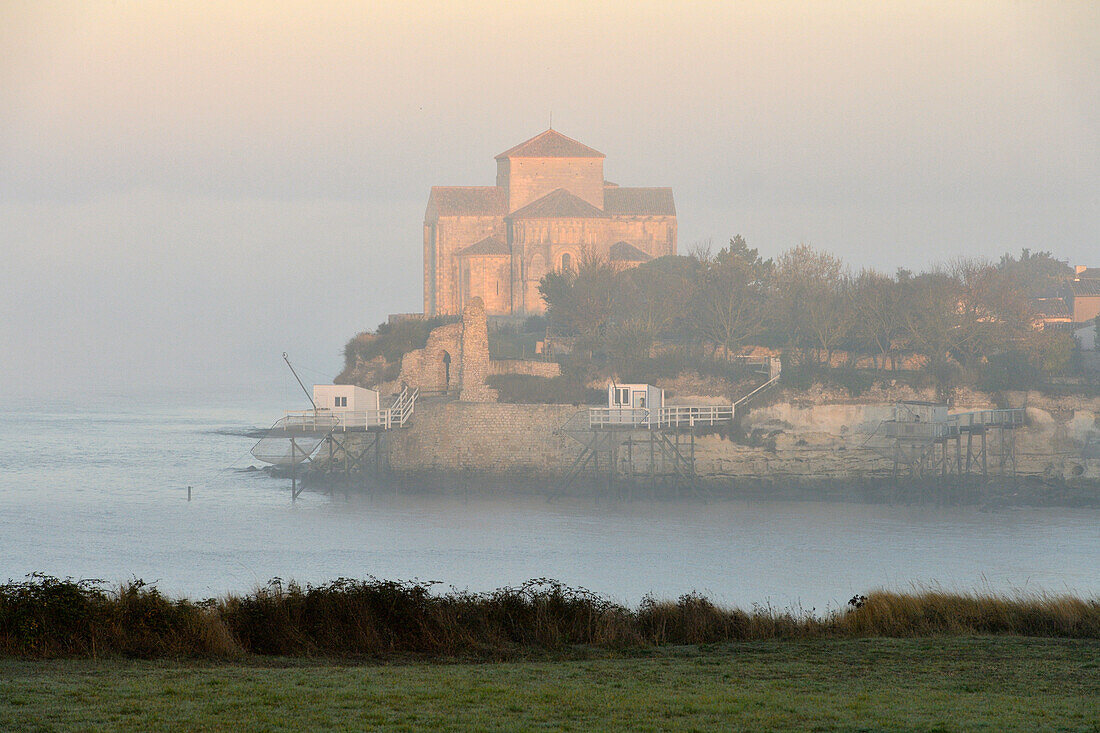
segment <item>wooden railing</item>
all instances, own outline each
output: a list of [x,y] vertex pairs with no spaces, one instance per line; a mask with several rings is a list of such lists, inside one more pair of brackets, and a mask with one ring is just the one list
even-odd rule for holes
[[734,405],[689,406],[685,405],[651,409],[647,408],[615,407],[606,408],[598,407],[588,408],[589,428],[637,427],[642,428],[687,427],[711,425],[733,421]]

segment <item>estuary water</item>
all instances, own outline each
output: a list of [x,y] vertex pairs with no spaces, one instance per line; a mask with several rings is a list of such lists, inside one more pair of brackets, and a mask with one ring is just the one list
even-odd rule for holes
[[538,496],[420,495],[328,495],[308,491],[292,502],[288,481],[250,470],[251,432],[270,424],[282,411],[278,404],[117,399],[82,407],[61,404],[26,406],[0,413],[0,580],[19,579],[31,571],[116,582],[139,577],[170,594],[203,597],[250,590],[274,577],[315,583],[340,577],[437,580],[447,587],[482,591],[546,576],[634,605],[647,595],[669,599],[695,590],[729,605],[827,610],[873,588],[940,587],[965,591],[1048,592],[1100,596],[1100,509],[1028,508],[983,512],[976,508],[799,501],[649,501],[615,502],[569,499],[548,503]]

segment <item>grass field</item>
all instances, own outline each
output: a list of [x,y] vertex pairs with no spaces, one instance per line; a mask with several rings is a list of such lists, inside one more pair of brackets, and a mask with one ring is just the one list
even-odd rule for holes
[[615,656],[606,651],[574,648],[563,657],[496,663],[354,663],[253,656],[238,662],[0,659],[0,730],[316,730],[320,729],[475,730],[1100,730],[1100,641],[1010,637],[943,637],[771,640],[707,646],[662,647]]

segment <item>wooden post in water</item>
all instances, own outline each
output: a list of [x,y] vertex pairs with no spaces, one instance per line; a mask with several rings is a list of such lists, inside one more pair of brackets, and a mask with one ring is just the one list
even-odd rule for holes
[[955,440],[955,473],[961,484],[961,460],[962,462],[961,453],[961,435],[956,435]]
[[967,433],[967,450],[965,472],[968,477],[970,475],[971,465],[973,454],[973,429],[971,428]]
[[628,491],[628,499],[632,501],[633,497],[633,490],[636,479],[633,452],[633,446],[634,442],[632,434],[627,443],[628,449],[628,467],[629,479],[627,491]]
[[983,479],[988,479],[987,453],[987,438],[986,431],[983,426],[981,434],[982,467],[982,471]]
[[291,462],[292,484],[292,501],[296,499],[298,494],[297,490],[296,469],[296,451],[297,447],[294,438],[290,438],[291,446]]
[[651,498],[655,496],[657,480],[656,476],[655,455],[655,437],[651,428],[648,433],[649,437],[649,467],[651,487]]
[[335,486],[334,486],[336,474],[335,465],[335,450],[331,434],[327,439],[329,454],[329,460],[326,471],[329,481],[329,492],[330,496],[335,496]]
[[615,480],[615,475],[617,470],[618,460],[618,445],[612,440],[612,436],[609,436],[609,465],[608,488],[608,492],[610,496],[614,496]]
[[383,433],[380,432],[376,435],[374,443],[375,455],[374,459],[375,467],[375,478],[380,480],[383,474],[381,460],[381,442]]

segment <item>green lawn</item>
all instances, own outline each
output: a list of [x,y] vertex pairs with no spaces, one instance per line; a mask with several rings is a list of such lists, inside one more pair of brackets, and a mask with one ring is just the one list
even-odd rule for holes
[[996,637],[925,639],[861,639],[755,642],[715,647],[659,649],[614,658],[602,652],[581,652],[590,658],[471,664],[350,664],[321,661],[254,659],[244,663],[0,660],[0,730],[300,730],[390,728],[400,730],[719,730],[723,729],[874,730],[1100,730],[1100,641]]

